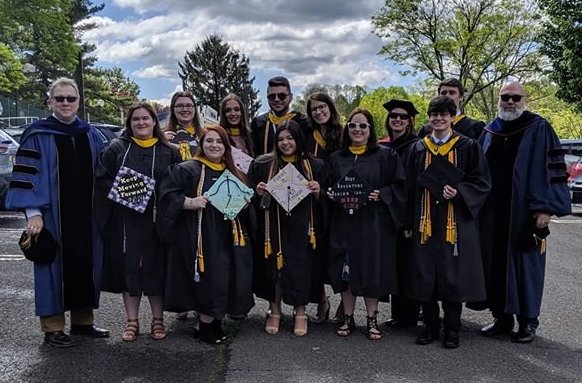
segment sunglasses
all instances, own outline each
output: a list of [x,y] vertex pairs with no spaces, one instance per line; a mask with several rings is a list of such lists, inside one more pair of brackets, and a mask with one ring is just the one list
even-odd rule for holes
[[409,115],[405,113],[402,113],[392,112],[388,114],[388,116],[389,118],[394,119],[400,118],[401,120],[405,120],[409,118]]
[[74,102],[79,98],[75,96],[53,96],[52,98],[58,102],[60,103],[64,102],[65,98],[67,101],[67,102],[72,103]]
[[504,102],[508,102],[511,98],[514,102],[520,102],[521,100],[524,96],[522,95],[518,95],[502,94],[504,95],[500,95],[500,99]]
[[282,101],[286,99],[289,94],[290,93],[286,93],[282,92],[280,93],[276,93],[268,94],[267,96],[268,100],[273,101],[277,98]]
[[354,129],[359,128],[363,130],[369,128],[370,126],[370,124],[366,123],[361,123],[349,122],[347,125],[348,129]]

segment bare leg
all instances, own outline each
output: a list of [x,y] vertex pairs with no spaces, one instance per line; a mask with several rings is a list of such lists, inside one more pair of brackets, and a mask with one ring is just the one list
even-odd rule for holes
[[294,320],[294,336],[303,336],[307,334],[307,330],[308,324],[307,317],[305,314],[305,305],[301,305],[299,306],[295,306],[294,311],[295,311]]
[[280,285],[278,282],[275,288],[275,301],[270,303],[270,309],[267,315],[267,320],[265,324],[265,332],[271,335],[275,335],[279,332],[279,328],[281,317],[281,292]]
[[378,298],[365,297],[364,299],[366,307],[367,315],[367,332],[369,340],[377,340],[382,338],[382,332],[378,329],[377,318]]

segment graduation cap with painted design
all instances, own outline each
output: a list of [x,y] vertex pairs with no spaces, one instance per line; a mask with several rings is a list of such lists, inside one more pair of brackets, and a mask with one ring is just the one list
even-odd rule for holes
[[238,178],[228,170],[225,170],[208,191],[204,194],[208,199],[211,204],[225,216],[225,219],[234,220],[243,208],[244,209],[250,201],[254,193],[254,191],[247,186]]
[[340,204],[344,211],[350,215],[355,214],[365,203],[371,190],[370,186],[363,180],[356,170],[352,168],[334,185],[332,189],[333,199]]
[[308,182],[305,178],[290,162],[274,176],[267,184],[267,190],[286,212],[289,212],[298,204],[312,192],[307,187]]

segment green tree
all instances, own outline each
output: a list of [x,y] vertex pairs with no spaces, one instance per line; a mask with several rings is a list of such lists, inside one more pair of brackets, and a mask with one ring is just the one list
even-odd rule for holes
[[27,83],[12,93],[13,98],[35,100],[37,105],[44,105],[46,92],[51,80],[57,77],[70,74],[74,68],[80,47],[75,38],[73,27],[69,16],[74,4],[69,0],[24,0],[20,1],[10,0],[0,0],[0,42],[9,47],[22,64],[28,64]]
[[[386,0],[384,5],[377,14],[372,17],[373,31],[387,41],[379,53],[399,64],[404,65],[412,69],[403,73],[422,73],[437,82],[448,77],[458,77],[466,89],[465,103],[469,102],[477,95],[510,77],[521,79],[530,77],[538,73],[541,61],[535,39],[539,24],[539,11],[533,1],[518,2],[503,0]],[[481,107],[485,116],[492,117],[495,113],[495,99],[482,97]]]
[[302,91],[299,97],[295,98],[293,105],[294,109],[305,112],[307,97],[312,94],[318,92],[322,92],[328,94],[333,101],[341,117],[345,119],[352,110],[360,104],[360,102],[367,92],[367,88],[359,85],[343,85],[337,84],[333,85],[325,84],[313,83],[307,85]]
[[551,77],[559,86],[558,96],[563,99],[576,105],[578,109],[582,112],[582,2],[578,0],[539,0],[540,5],[545,12],[546,17],[540,39],[540,50],[548,56],[552,64]]
[[91,120],[107,123],[122,125],[124,122],[122,116],[129,106],[139,101],[139,95],[140,89],[138,84],[126,77],[122,69],[116,67],[107,69],[97,67],[95,68],[87,68],[85,75],[85,83],[86,105]]
[[17,90],[26,83],[26,78],[23,73],[23,66],[19,59],[15,56],[13,51],[3,43],[0,43],[0,93],[7,94]]
[[209,36],[191,51],[187,51],[183,62],[178,63],[180,70],[179,75],[182,80],[184,90],[190,90],[200,104],[209,106],[219,111],[221,100],[229,93],[237,94],[241,98],[247,109],[247,114],[251,119],[260,108],[261,104],[258,97],[258,91],[252,87],[255,77],[251,78],[250,73],[249,59],[238,51],[231,48],[229,44],[223,41],[221,36],[214,34]]

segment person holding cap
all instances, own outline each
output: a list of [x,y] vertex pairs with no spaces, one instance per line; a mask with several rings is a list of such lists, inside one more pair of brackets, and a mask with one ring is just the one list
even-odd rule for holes
[[458,348],[460,343],[458,333],[461,327],[462,302],[481,301],[485,295],[485,278],[481,258],[478,225],[478,215],[491,187],[490,178],[484,154],[477,142],[453,131],[452,123],[456,110],[455,101],[445,96],[439,96],[430,101],[428,111],[429,120],[433,128],[431,134],[416,142],[410,150],[406,168],[408,199],[407,213],[411,215],[407,221],[407,229],[412,231],[412,251],[408,273],[402,279],[405,283],[403,291],[407,298],[421,302],[425,327],[416,340],[417,344],[426,345],[439,338],[441,325],[438,302],[442,301],[444,316],[444,339],[443,344],[445,348]]
[[[396,240],[396,261],[397,275],[399,280],[400,292],[391,296],[391,318],[384,323],[388,327],[397,328],[412,327],[417,325],[420,307],[418,302],[405,298],[402,292],[403,280],[406,274],[408,263],[412,249],[412,239],[409,231],[402,230],[398,234]],[[388,133],[390,141],[385,145],[394,149],[398,154],[405,166],[410,151],[413,145],[418,139],[414,133],[414,118],[419,113],[411,101],[405,100],[392,99],[382,105],[388,112],[385,122],[385,128]]]

